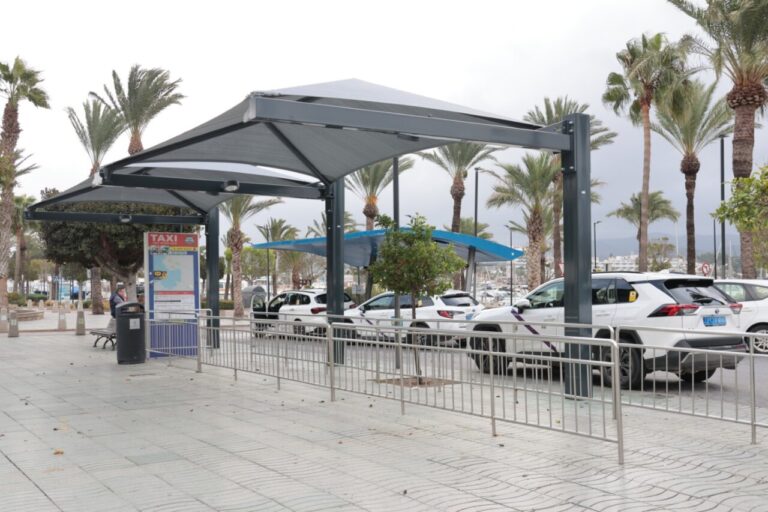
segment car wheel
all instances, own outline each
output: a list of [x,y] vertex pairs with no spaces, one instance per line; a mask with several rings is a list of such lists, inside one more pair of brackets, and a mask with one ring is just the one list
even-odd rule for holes
[[[752,344],[754,349],[754,352],[759,353],[768,353],[768,337],[764,338],[754,338],[748,337],[748,342]],[[768,334],[768,324],[758,324],[750,328],[748,332],[762,334]]]
[[691,373],[684,373],[679,375],[680,379],[686,382],[692,383],[696,383],[703,382],[709,379],[715,372],[717,368],[712,368],[707,370],[703,370]]
[[[641,351],[635,348],[619,347],[620,369],[619,380],[621,389],[633,389],[637,390],[641,388],[645,376],[642,363]],[[613,366],[602,366],[603,385],[607,386],[611,386],[613,381]],[[608,347],[604,347],[600,352],[602,361],[607,362],[612,362],[611,351]],[[625,339],[621,343],[628,343]]]
[[[493,371],[494,375],[506,375],[510,360],[508,357],[498,356],[490,356],[483,354],[473,353],[471,356],[478,368],[484,373],[489,374],[491,371],[491,362],[493,365]],[[489,349],[489,340],[484,338],[473,338],[470,340],[471,346],[474,350],[487,352]],[[505,352],[505,347],[504,340],[498,339],[493,339],[493,352]]]
[[[436,344],[435,336],[425,332],[419,332],[415,333],[408,333],[406,336],[406,343],[410,345],[428,346],[432,346]],[[410,327],[421,329],[428,329],[430,326],[423,324],[414,324]]]
[[302,323],[298,319],[293,327],[293,331],[294,335],[300,336],[304,336],[306,333],[306,327],[300,324]]

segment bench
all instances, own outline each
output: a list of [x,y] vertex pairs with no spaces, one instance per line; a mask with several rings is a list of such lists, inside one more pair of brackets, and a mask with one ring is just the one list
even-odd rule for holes
[[101,329],[94,329],[90,331],[90,334],[96,336],[96,339],[93,345],[94,349],[98,346],[99,342],[103,341],[102,349],[106,348],[107,343],[112,343],[112,348],[114,351],[116,344],[116,337],[115,320],[110,318],[109,324],[105,328]]

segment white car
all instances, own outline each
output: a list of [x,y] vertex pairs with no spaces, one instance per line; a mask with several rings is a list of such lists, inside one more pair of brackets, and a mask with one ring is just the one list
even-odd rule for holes
[[[410,295],[401,295],[400,300],[402,325],[427,329],[463,329],[467,324],[459,322],[471,319],[483,310],[483,306],[469,293],[456,290],[450,290],[438,296],[425,296],[420,299],[416,309],[416,320],[413,319]],[[370,299],[359,306],[345,311],[345,321],[362,327],[355,330],[358,337],[375,337],[377,333],[375,329],[365,329],[366,326],[392,326],[394,317],[394,304],[395,294],[391,292],[385,292]],[[405,342],[410,343],[417,342],[422,345],[433,344],[438,341],[435,337],[424,334],[421,338],[414,340],[410,334]],[[385,330],[378,333],[388,337],[393,335],[393,331]]]
[[[307,323],[323,322],[327,321],[326,311],[327,307],[327,295],[325,289],[306,289],[304,290],[291,290],[278,294],[267,303],[260,297],[254,296],[252,303],[252,312],[254,320],[258,322],[254,327],[254,331],[262,330],[267,324],[258,321],[273,319],[284,321],[295,322],[294,333],[303,334],[315,331],[315,327],[302,325],[302,322]],[[349,295],[344,292],[344,309],[354,308],[355,304]]]
[[[768,280],[721,279],[715,281],[715,286],[737,301],[743,304],[741,315],[741,329],[748,332],[768,334]],[[754,346],[755,352],[768,353],[768,338],[755,339]]]
[[[662,347],[686,347],[717,350],[746,351],[742,337],[695,334],[681,332],[685,329],[713,331],[740,331],[739,317],[742,307],[715,287],[712,279],[686,275],[623,272],[592,274],[592,324],[614,327],[637,326],[637,330],[621,329],[621,342]],[[494,342],[494,351],[524,355],[517,360],[529,362],[534,355],[557,354],[562,350],[561,343],[546,340],[546,336],[564,336],[564,328],[550,325],[527,325],[523,321],[564,323],[564,280],[557,279],[540,286],[513,307],[488,309],[475,317],[476,323],[468,328],[477,331],[515,332],[521,322],[525,332],[541,336],[543,341],[517,339],[511,346],[502,337]],[[621,381],[623,386],[639,388],[646,374],[658,370],[674,372],[681,378],[695,382],[706,380],[720,367],[733,369],[738,361],[734,358],[696,358],[679,351],[623,349],[621,355]],[[488,338],[470,338],[472,349],[488,350]],[[494,358],[494,371],[505,372],[511,359]],[[482,371],[490,371],[489,359],[475,354],[474,359]],[[679,333],[642,331],[642,326],[679,329]],[[594,329],[593,337],[608,337],[610,331]],[[592,357],[608,357],[605,352]],[[610,371],[606,371],[606,380],[610,381]]]

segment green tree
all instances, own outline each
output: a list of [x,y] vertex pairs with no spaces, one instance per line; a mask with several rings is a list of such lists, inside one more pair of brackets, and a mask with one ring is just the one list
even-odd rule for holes
[[[21,173],[19,166],[25,161],[21,150],[17,147],[21,129],[19,121],[19,104],[26,101],[39,108],[49,108],[48,95],[40,86],[42,80],[40,72],[31,68],[17,56],[12,64],[0,63],[0,93],[6,98],[0,134],[0,307],[6,307],[8,303],[7,291],[8,269],[13,233],[12,227],[14,214],[14,191]],[[27,172],[35,168],[29,165]]]
[[25,259],[25,254],[27,250],[26,233],[28,229],[28,221],[25,219],[24,212],[27,208],[36,202],[35,198],[31,196],[22,195],[14,197],[14,216],[12,224],[12,228],[16,238],[14,277],[13,292],[15,293],[20,291],[19,285],[23,271],[23,267]]
[[526,253],[528,286],[531,290],[541,283],[540,261],[542,256],[545,234],[545,219],[553,200],[553,175],[561,171],[550,154],[542,152],[537,154],[527,153],[522,160],[523,166],[515,164],[500,164],[502,174],[494,173],[497,182],[493,187],[493,192],[487,202],[487,206],[497,208],[504,206],[522,206],[526,225],[526,234],[528,238],[528,247]]
[[712,98],[717,83],[707,86],[699,81],[691,81],[681,108],[676,110],[661,102],[657,110],[658,123],[652,123],[652,129],[664,137],[682,156],[680,171],[685,176],[686,206],[687,272],[695,275],[696,269],[694,198],[697,174],[700,168],[699,152],[719,138],[727,135],[733,132],[732,114],[723,99],[712,104]]
[[[117,111],[103,104],[99,100],[91,99],[83,103],[84,122],[80,118],[74,109],[69,107],[67,111],[70,122],[89,158],[91,163],[90,176],[93,177],[99,169],[104,158],[117,139],[125,130],[125,125],[122,115]],[[91,310],[94,315],[104,315],[104,310],[101,283],[102,276],[100,267],[94,265],[91,269]]]
[[[294,240],[298,235],[298,229],[292,226],[284,219],[278,219],[270,218],[266,225],[257,226],[257,228],[267,242],[272,242],[286,240]],[[272,284],[273,294],[277,294],[277,265],[275,262],[272,278]]]
[[[326,214],[323,210],[321,213],[321,219],[319,223],[315,218],[312,225],[307,228],[306,236],[321,237],[327,236],[327,221]],[[344,215],[344,232],[349,233],[356,232],[359,225],[354,219],[351,213],[345,210]]]
[[643,35],[640,39],[633,39],[626,44],[626,48],[615,55],[622,69],[621,73],[611,72],[607,79],[607,88],[603,96],[603,101],[614,109],[616,115],[628,110],[629,117],[634,125],[642,124],[644,143],[641,201],[641,211],[639,247],[639,271],[646,271],[648,262],[647,251],[648,240],[651,146],[651,124],[650,113],[652,105],[656,104],[662,96],[666,96],[669,105],[679,105],[682,98],[681,86],[687,76],[685,61],[685,46],[669,43],[663,33],[650,36]]
[[[474,218],[470,217],[462,217],[460,221],[460,226],[459,233],[474,236]],[[478,237],[484,239],[489,240],[493,238],[493,235],[487,231],[489,224],[480,222],[478,222]],[[444,225],[442,229],[449,231],[451,230],[451,226]]]
[[[379,215],[378,198],[384,190],[393,180],[393,162],[391,158],[367,166],[347,176],[345,180],[345,187],[359,197],[364,203],[363,213],[366,219],[366,230],[372,230],[374,226],[374,220]],[[411,158],[401,158],[398,163],[399,175],[412,168],[414,163]]]
[[667,269],[671,267],[671,259],[674,249],[674,245],[670,243],[668,237],[661,237],[660,239],[651,241],[649,244],[649,255],[651,260],[650,269],[652,272],[656,272]]
[[[768,267],[768,165],[750,176],[743,178],[736,178],[732,184],[731,197],[719,206],[715,214],[716,218],[721,222],[729,222],[736,226],[740,232],[751,234],[754,241],[754,264],[762,268]],[[742,274],[746,271],[742,266]],[[742,265],[744,256],[742,252]]]
[[[692,36],[687,36],[683,39],[692,44],[693,51],[706,57],[718,75],[724,73],[731,79],[732,87],[726,97],[727,104],[735,112],[732,165],[734,178],[748,178],[752,171],[756,112],[764,106],[768,97],[764,82],[768,76],[768,2],[761,0],[707,0],[706,8],[701,8],[686,0],[668,0],[695,21],[711,40],[711,44]],[[753,242],[750,232],[740,232],[743,278],[756,278]]]
[[134,64],[130,69],[127,82],[127,89],[123,84],[116,71],[112,71],[113,91],[105,85],[104,90],[105,98],[94,92],[89,93],[94,97],[121,114],[123,120],[130,134],[130,140],[128,150],[130,156],[143,150],[142,133],[151,120],[168,107],[180,103],[184,96],[176,91],[182,80],[171,81],[169,71],[157,68],[146,69]]
[[[679,219],[680,214],[673,206],[669,199],[663,198],[663,191],[654,191],[649,194],[648,214],[649,224],[665,219],[675,222]],[[638,229],[636,237],[640,241],[641,209],[641,201],[638,194],[632,194],[629,203],[621,203],[619,208],[609,213],[608,216],[620,218],[629,222]]]
[[[426,223],[426,219],[418,214],[410,218],[409,230],[398,230],[393,220],[386,216],[380,216],[377,221],[386,231],[384,240],[379,247],[379,255],[377,260],[370,268],[375,280],[396,294],[410,294],[411,300],[412,318],[416,319],[416,310],[417,300],[424,295],[434,295],[442,293],[450,287],[450,276],[464,267],[465,262],[457,256],[451,247],[442,246],[433,241],[431,237],[434,228]],[[417,376],[420,384],[422,375],[418,350],[414,349]]]
[[[566,96],[557,98],[553,101],[545,96],[543,109],[537,106],[524,116],[524,120],[533,123],[547,126],[562,122],[568,115],[586,112],[589,108],[589,104],[582,104]],[[562,247],[560,223],[562,215],[562,200],[556,200],[562,197],[562,173],[556,173],[554,179],[556,199],[553,203],[553,218],[552,241],[555,276],[562,277],[559,264],[562,260]],[[604,126],[602,122],[593,115],[590,115],[590,135],[591,149],[596,150],[605,145],[613,143],[617,134]],[[555,158],[558,165],[560,164],[560,158],[558,154]]]
[[226,235],[226,246],[232,251],[232,295],[234,303],[234,317],[239,318],[244,317],[244,310],[242,302],[242,291],[241,284],[242,280],[241,255],[244,244],[247,240],[247,236],[241,231],[241,225],[252,216],[282,202],[280,198],[258,201],[252,195],[237,195],[222,204],[220,209],[225,218],[229,221],[231,226]]

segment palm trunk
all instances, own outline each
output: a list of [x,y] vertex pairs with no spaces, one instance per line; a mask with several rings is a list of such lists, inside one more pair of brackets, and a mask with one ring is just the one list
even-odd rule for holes
[[373,230],[374,226],[375,218],[378,216],[379,212],[377,204],[377,196],[373,195],[368,195],[365,200],[365,204],[363,209],[363,213],[366,218],[366,230]]
[[132,131],[131,134],[128,151],[129,155],[133,155],[143,150],[143,145],[141,139],[141,133],[137,131],[136,132]]
[[[12,227],[12,220],[14,207],[13,196],[13,186],[4,185],[0,197],[0,307],[8,307],[8,292],[7,287],[11,241],[13,236]],[[0,164],[1,165],[12,165],[5,161]],[[9,170],[4,168],[4,172]]]
[[242,280],[241,259],[241,251],[242,247],[236,246],[231,247],[232,253],[232,299],[234,303],[234,316],[241,319],[244,315],[244,310],[242,302],[242,293],[241,284]]
[[641,105],[644,143],[643,162],[643,170],[641,194],[641,210],[639,232],[639,251],[638,266],[640,272],[646,272],[648,267],[648,243],[649,205],[650,162],[651,152],[650,107],[649,103]]
[[685,179],[686,203],[686,233],[687,273],[691,274],[695,274],[696,270],[695,266],[696,260],[695,231],[694,203],[695,189],[697,174],[700,168],[700,163],[695,153],[686,153],[681,162],[681,171],[684,175]]
[[540,264],[543,228],[543,221],[540,210],[532,210],[527,227],[528,241],[528,249],[526,253],[526,265],[528,281],[528,289],[532,290],[541,284]]
[[93,315],[103,315],[104,313],[103,298],[101,284],[101,268],[97,266],[91,267],[91,311]]
[[230,278],[231,274],[229,271],[226,275],[225,280],[225,288],[224,299],[226,302],[229,298],[230,284]]
[[564,277],[560,265],[562,258],[561,224],[562,208],[562,199],[563,195],[562,190],[563,185],[561,172],[557,172],[554,179],[555,187],[555,199],[553,203],[553,232],[552,236],[553,246],[554,274],[556,278]]
[[[756,105],[751,104],[741,105],[734,108],[735,114],[733,142],[733,173],[735,178],[742,178],[749,177],[752,171],[754,142],[755,118]],[[742,277],[748,279],[756,279],[756,269],[754,261],[752,233],[747,231],[740,231],[741,260],[742,264]]]
[[[465,188],[464,184],[463,173],[461,170],[457,170],[454,177],[450,191],[451,196],[453,199],[453,214],[451,226],[451,231],[455,233],[460,233],[461,207],[462,200],[465,194]],[[464,280],[464,275],[462,271],[460,271],[454,274],[454,289],[463,289],[462,284]]]

